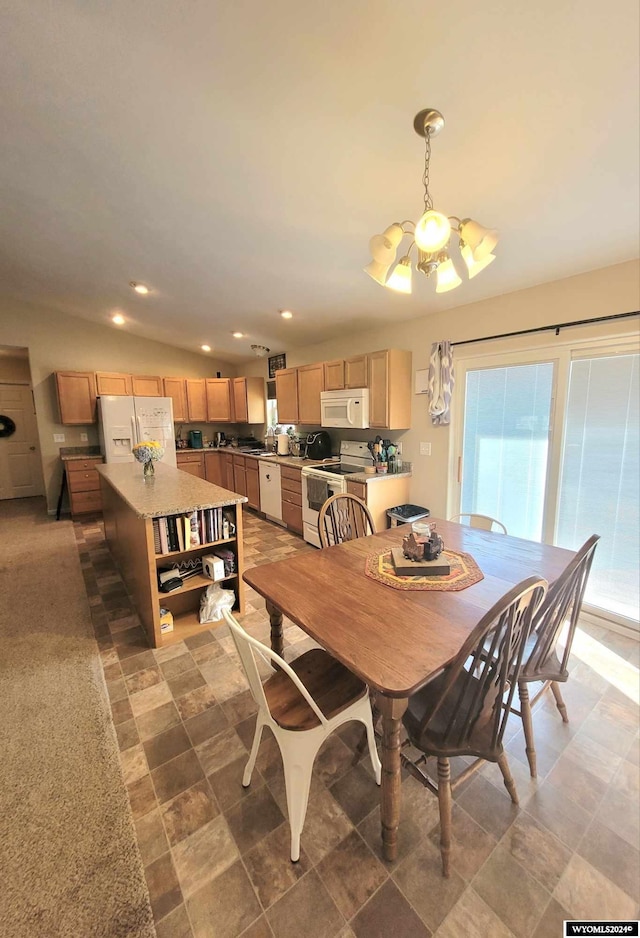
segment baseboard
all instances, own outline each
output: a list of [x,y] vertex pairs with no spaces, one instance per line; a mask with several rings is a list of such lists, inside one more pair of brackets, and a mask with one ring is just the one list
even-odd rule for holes
[[580,615],[581,620],[608,630],[615,633],[620,634],[637,642],[640,642],[640,633],[638,629],[607,617],[583,610]]

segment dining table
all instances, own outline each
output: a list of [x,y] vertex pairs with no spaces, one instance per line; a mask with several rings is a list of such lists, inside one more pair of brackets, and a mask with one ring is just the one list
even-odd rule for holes
[[464,578],[446,588],[423,587],[411,577],[400,579],[378,574],[382,562],[392,548],[402,548],[403,537],[411,533],[411,525],[400,525],[386,531],[250,568],[243,574],[245,582],[264,598],[270,618],[272,649],[284,658],[283,615],[375,690],[382,721],[381,833],[383,858],[392,861],[397,859],[401,785],[401,721],[411,695],[437,676],[450,663],[481,618],[509,589],[531,575],[538,575],[552,584],[575,555],[572,551],[521,538],[430,518],[447,551],[467,559],[467,567],[475,570],[475,583],[464,586]]

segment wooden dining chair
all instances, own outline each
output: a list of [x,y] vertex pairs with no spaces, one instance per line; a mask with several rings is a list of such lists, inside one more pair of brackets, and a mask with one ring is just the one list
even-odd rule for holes
[[323,504],[318,517],[318,531],[322,548],[376,533],[375,525],[370,511],[365,503],[355,495],[343,493],[339,493],[328,498]]
[[[377,752],[367,685],[320,647],[305,652],[289,665],[277,654],[246,632],[227,609],[222,611],[229,627],[248,682],[251,694],[258,708],[254,738],[249,759],[245,768],[242,783],[247,788],[250,784],[264,726],[270,727],[280,750],[283,762],[287,805],[291,836],[291,861],[298,862],[300,854],[300,839],[306,814],[314,759],[325,739],[339,727],[352,720],[364,724],[369,745],[369,751],[377,785],[381,785],[381,764]],[[262,683],[258,669],[256,655],[278,669]]]
[[[410,698],[403,720],[410,744],[423,754],[416,760],[403,759],[403,765],[424,785],[438,795],[440,819],[440,841],[443,875],[448,878],[450,867],[451,815],[452,790],[486,761],[496,762],[500,767],[506,788],[514,804],[518,803],[516,788],[502,744],[502,740],[515,687],[511,681],[519,672],[534,613],[545,595],[547,582],[533,575],[512,588],[483,616],[454,659],[441,674]],[[449,759],[456,756],[476,756],[475,761],[452,781]],[[437,758],[437,784],[422,768],[431,755]]]
[[450,518],[449,521],[456,522],[472,527],[507,534],[506,526],[498,520],[486,515],[473,513],[461,513]]
[[[550,686],[564,723],[568,722],[567,710],[558,684],[568,681],[568,663],[586,586],[599,536],[593,534],[582,546],[560,576],[549,589],[544,601],[535,614],[531,633],[525,646],[524,663],[518,678],[519,709],[512,706],[512,711],[522,717],[527,753],[531,776],[536,778],[537,770],[532,715],[532,707]],[[530,700],[528,684],[542,681],[542,686]],[[565,627],[567,628],[561,651],[557,648]]]

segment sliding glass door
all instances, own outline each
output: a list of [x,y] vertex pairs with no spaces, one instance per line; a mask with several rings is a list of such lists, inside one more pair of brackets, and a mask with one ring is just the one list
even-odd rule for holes
[[623,344],[593,348],[567,345],[563,347],[456,361],[456,386],[464,392],[456,397],[454,417],[457,460],[451,510],[487,514],[503,522],[511,535],[576,549],[593,533],[601,534],[587,591],[586,603],[599,613],[638,627],[640,532],[639,354],[636,347]]

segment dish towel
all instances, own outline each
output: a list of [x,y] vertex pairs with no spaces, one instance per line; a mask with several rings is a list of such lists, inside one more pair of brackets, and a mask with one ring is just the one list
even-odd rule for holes
[[452,391],[454,386],[453,355],[450,342],[446,341],[432,343],[428,377],[429,411],[433,425],[448,425],[450,421],[450,413],[449,408]]
[[329,496],[328,484],[322,480],[311,477],[307,477],[307,499],[309,504],[309,508],[319,512],[322,506]]

